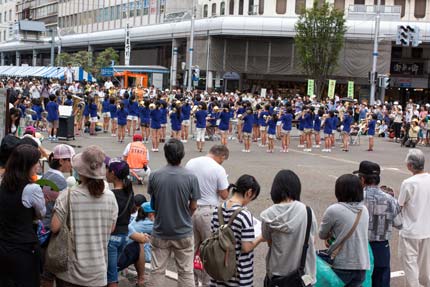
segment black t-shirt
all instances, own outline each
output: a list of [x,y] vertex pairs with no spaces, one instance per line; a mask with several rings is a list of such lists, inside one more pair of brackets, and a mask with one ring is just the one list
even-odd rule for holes
[[[128,234],[128,226],[130,219],[131,212],[133,208],[134,202],[134,195],[132,191],[131,194],[127,194],[125,190],[121,189],[114,189],[112,190],[115,195],[117,201],[118,207],[118,218],[116,224],[115,231],[111,234]],[[128,201],[128,206],[127,204]]]

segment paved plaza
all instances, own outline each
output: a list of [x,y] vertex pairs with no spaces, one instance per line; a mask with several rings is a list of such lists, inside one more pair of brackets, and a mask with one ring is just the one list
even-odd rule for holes
[[[319,223],[325,210],[330,204],[335,202],[334,188],[335,180],[341,175],[358,169],[359,162],[363,160],[369,160],[379,163],[382,169],[381,184],[390,186],[394,189],[397,197],[400,189],[401,182],[411,175],[403,164],[408,149],[382,139],[376,139],[375,152],[367,152],[367,139],[362,137],[361,145],[352,146],[349,153],[341,152],[338,142],[332,153],[323,153],[317,149],[310,153],[306,153],[297,147],[298,139],[293,137],[289,153],[280,153],[278,148],[275,153],[266,153],[266,148],[260,148],[254,143],[251,148],[251,153],[242,153],[243,146],[235,141],[229,142],[230,158],[223,164],[229,176],[229,181],[233,183],[241,174],[250,174],[255,176],[261,185],[262,189],[258,198],[248,206],[253,215],[258,218],[260,213],[272,204],[270,197],[271,184],[276,173],[281,169],[291,169],[299,175],[302,185],[302,201],[313,208]],[[77,153],[83,147],[93,144],[100,145],[110,157],[120,156],[126,145],[131,140],[128,136],[123,144],[117,143],[117,139],[105,134],[100,134],[91,137],[87,134],[72,141],[64,142],[76,146]],[[261,286],[265,275],[265,255],[267,251],[266,245],[262,244],[255,251],[255,286]],[[194,141],[190,140],[186,144],[186,153],[183,165],[190,159],[203,155],[215,142],[207,141],[203,153],[197,152]],[[391,241],[392,257],[392,272],[402,271],[397,253],[398,232],[394,231],[394,239]],[[161,145],[159,153],[150,152],[150,166],[153,171],[166,164]],[[427,171],[430,164],[430,148],[422,147],[426,155]],[[402,286],[403,276],[393,278],[392,286]],[[135,192],[146,194],[146,183],[142,186],[136,186]],[[50,150],[55,145],[45,140],[44,146]],[[323,241],[316,239],[318,248],[323,248]],[[123,280],[120,286],[128,286],[127,280]],[[175,286],[174,281],[170,280],[168,286]],[[391,273],[396,277],[399,273]],[[169,269],[174,272],[174,266]]]

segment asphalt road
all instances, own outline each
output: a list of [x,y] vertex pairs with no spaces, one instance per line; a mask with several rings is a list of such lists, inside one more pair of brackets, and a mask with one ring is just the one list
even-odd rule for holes
[[[316,149],[311,153],[306,153],[297,147],[298,138],[293,138],[289,153],[279,153],[280,142],[276,143],[277,148],[275,153],[266,153],[266,148],[259,148],[256,144],[252,145],[250,153],[242,153],[243,146],[235,141],[229,142],[230,158],[223,164],[229,176],[229,181],[233,183],[241,174],[250,174],[256,177],[262,188],[260,196],[248,206],[255,217],[259,218],[260,213],[271,205],[270,190],[274,176],[281,169],[291,169],[299,175],[302,185],[302,201],[313,208],[319,221],[321,220],[323,212],[332,203],[336,202],[334,191],[335,180],[341,175],[358,169],[360,161],[369,160],[379,163],[382,169],[381,183],[393,187],[397,198],[401,182],[411,175],[403,164],[408,149],[382,139],[376,139],[375,152],[367,152],[367,140],[364,136],[360,145],[352,146],[349,153],[341,152],[338,142],[332,153],[323,153]],[[83,147],[93,144],[100,145],[110,157],[120,156],[130,138],[126,138],[126,142],[121,144],[107,134],[98,133],[98,136],[84,135],[66,143]],[[255,250],[254,277],[255,286],[261,286],[265,273],[265,255],[268,247],[262,244]],[[190,139],[186,145],[186,154],[183,164],[185,164],[189,159],[203,155],[215,142],[207,141],[203,153],[197,152],[194,141]],[[401,271],[397,250],[398,232],[395,231],[391,244],[392,256],[391,271]],[[150,168],[154,170],[163,166],[165,162],[161,144],[159,153],[150,152]],[[403,276],[392,278],[392,286],[403,286]],[[427,170],[430,163],[430,148],[421,148],[426,152]],[[146,194],[146,185],[136,187],[135,192]],[[50,150],[54,145],[45,141],[44,146]],[[168,280],[165,286],[175,286],[172,280]],[[128,286],[128,281],[123,281],[120,286]],[[317,240],[318,247],[323,247],[322,241]],[[174,266],[169,268],[174,272]],[[80,151],[81,147],[75,150]]]

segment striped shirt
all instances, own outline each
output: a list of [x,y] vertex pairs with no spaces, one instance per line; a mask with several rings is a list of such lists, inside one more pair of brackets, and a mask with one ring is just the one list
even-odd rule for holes
[[[236,242],[236,247],[235,245],[236,252],[237,272],[237,276],[234,277],[227,282],[216,281],[212,279],[210,286],[226,286],[230,287],[239,286],[253,286],[253,260],[254,256],[253,251],[246,253],[241,253],[242,242],[247,241],[253,241],[255,238],[253,223],[253,218],[250,212],[246,208],[237,215],[232,224],[231,227],[235,236]],[[236,209],[240,208],[241,206],[237,204],[233,205],[229,210],[226,206],[225,202],[222,208],[224,223],[227,224],[230,218]],[[214,232],[219,228],[218,212],[218,208],[216,208],[213,214],[211,225],[211,231]]]
[[[78,285],[87,286],[103,286],[107,285],[107,247],[113,225],[116,221],[118,214],[118,208],[115,196],[112,191],[108,189],[108,184],[105,182],[105,190],[100,198],[92,197],[86,187],[82,185],[72,187],[70,196],[71,202],[71,223],[73,238],[74,251],[71,260],[69,260],[69,271],[56,274],[57,277],[64,281]],[[67,212],[67,197],[68,191],[63,191],[57,199],[54,210],[64,226],[64,219]]]

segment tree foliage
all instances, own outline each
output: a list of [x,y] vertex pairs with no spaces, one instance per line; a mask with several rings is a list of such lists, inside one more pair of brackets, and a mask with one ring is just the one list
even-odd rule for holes
[[300,16],[295,26],[296,31],[295,44],[298,54],[300,63],[304,71],[309,77],[314,79],[316,84],[316,94],[318,98],[321,98],[322,93],[328,78],[334,71],[337,65],[339,54],[343,47],[345,33],[347,29],[345,24],[344,13],[336,9],[331,5],[326,2],[321,3],[318,1],[314,1],[313,7],[304,11]]
[[94,62],[94,55],[87,51],[81,51],[71,54],[64,52],[56,56],[56,66],[65,66],[69,64],[69,63],[73,66],[77,66],[81,67],[86,71],[92,73],[93,76],[99,76],[101,67],[106,67],[111,65],[113,59],[117,64],[119,61],[119,54],[112,48],[108,48],[103,51],[99,53]]

